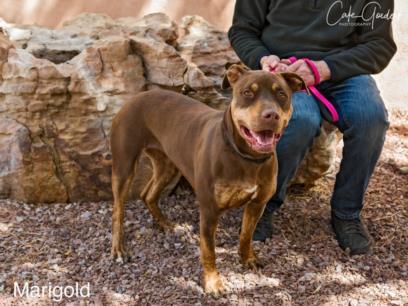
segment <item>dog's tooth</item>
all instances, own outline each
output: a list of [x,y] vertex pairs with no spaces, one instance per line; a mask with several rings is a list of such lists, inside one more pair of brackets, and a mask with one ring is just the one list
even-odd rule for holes
[[255,139],[256,137],[257,142],[262,144],[263,140],[262,141],[262,136],[258,135],[260,134],[255,134]]

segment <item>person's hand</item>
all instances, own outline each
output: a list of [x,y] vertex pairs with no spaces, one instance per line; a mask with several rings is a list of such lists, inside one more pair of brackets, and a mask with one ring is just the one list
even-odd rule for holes
[[275,55],[271,55],[269,56],[265,56],[261,58],[260,62],[262,69],[262,70],[270,72],[283,72],[287,71],[288,66],[289,66],[287,62],[285,62]]
[[320,82],[324,82],[325,81],[330,80],[331,76],[331,71],[329,67],[325,61],[323,60],[319,60],[321,61],[314,61],[315,64],[320,74]]
[[[318,85],[316,84],[315,83],[315,78],[313,72],[304,60],[299,60],[289,66],[287,70],[288,72],[292,72],[298,74],[305,82],[307,86]],[[331,73],[330,69],[325,61],[314,61],[315,64],[320,75],[320,82],[322,82],[330,79],[331,75]]]
[[289,65],[285,63],[281,60],[277,66],[276,67],[274,71],[275,72],[286,72],[289,66]]
[[261,58],[260,62],[262,69],[263,70],[269,72],[275,71],[276,68],[280,62],[280,58],[275,55],[271,55],[269,56],[265,56]]

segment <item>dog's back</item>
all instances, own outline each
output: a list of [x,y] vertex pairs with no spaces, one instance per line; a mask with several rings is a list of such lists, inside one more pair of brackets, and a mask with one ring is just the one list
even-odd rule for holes
[[[192,167],[193,159],[191,152],[182,149],[187,140],[192,152],[198,139],[201,139],[200,134],[205,133],[208,128],[212,126],[211,122],[222,120],[222,112],[211,108],[204,104],[186,96],[167,90],[152,90],[138,95],[133,101],[126,104],[113,119],[110,139],[111,143],[113,171],[117,169],[117,160],[122,165],[124,160],[128,161],[133,164],[137,161],[142,151],[149,148],[157,149],[165,153],[168,158],[184,173],[183,168]],[[127,164],[124,168],[130,168]]]

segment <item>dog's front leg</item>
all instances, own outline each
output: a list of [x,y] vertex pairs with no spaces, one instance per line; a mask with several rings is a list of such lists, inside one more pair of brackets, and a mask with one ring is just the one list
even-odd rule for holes
[[262,268],[264,266],[254,253],[252,245],[252,239],[254,231],[255,231],[256,225],[264,210],[265,204],[254,203],[250,203],[245,206],[242,223],[240,237],[240,241],[239,252],[241,259],[242,264],[248,266],[252,269]]
[[127,255],[125,251],[123,239],[124,233],[123,227],[124,203],[117,199],[114,203],[113,213],[112,220],[112,242],[111,255],[113,259],[120,263],[127,261]]
[[200,209],[200,241],[201,261],[203,268],[203,280],[204,288],[205,292],[217,296],[223,293],[224,289],[222,282],[220,278],[219,273],[216,267],[215,260],[215,234],[218,223],[219,216],[219,212],[213,211],[209,207],[205,207]]

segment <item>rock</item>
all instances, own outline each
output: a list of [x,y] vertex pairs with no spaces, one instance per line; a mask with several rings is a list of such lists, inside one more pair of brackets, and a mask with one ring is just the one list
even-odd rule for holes
[[404,305],[404,302],[401,300],[391,300],[390,303],[392,305],[400,306]]
[[[0,69],[5,61],[7,61],[9,50],[14,47],[13,45],[7,37],[3,29],[1,27],[0,30]],[[1,78],[1,74],[0,76]]]
[[[53,30],[36,26],[18,26],[1,21],[0,42],[0,198],[11,198],[26,202],[39,203],[111,200],[109,136],[112,118],[122,106],[140,92],[157,87],[184,92],[210,106],[223,109],[227,106],[231,93],[220,88],[226,65],[239,61],[229,44],[226,33],[219,31],[199,16],[186,16],[179,26],[163,14],[150,14],[141,19],[131,18],[113,19],[107,15],[85,13],[65,23],[62,28]],[[145,155],[139,164],[138,175],[132,187],[132,197],[136,197],[151,175],[151,164]],[[318,148],[319,154],[326,154],[328,145],[333,140],[323,136]],[[171,190],[179,181],[177,177],[166,192]],[[322,174],[313,172],[313,179]]]
[[221,107],[229,98],[228,92],[223,92],[224,96],[220,96],[213,88],[215,86],[220,88],[226,65],[232,63],[240,62],[235,53],[230,46],[229,41],[225,33],[216,29],[204,19],[199,16],[185,16],[181,22],[180,29],[183,34],[179,40],[178,49],[182,57],[190,64],[186,74],[186,80],[191,87],[197,91],[194,97],[207,103],[215,107]]
[[220,86],[225,69],[225,65],[228,63],[238,63],[239,61],[235,53],[230,47],[230,43],[225,33],[216,29],[204,19],[199,16],[185,16],[181,22],[180,28],[183,33],[179,41],[178,48],[183,58],[190,62],[194,63],[199,69],[217,85]]

